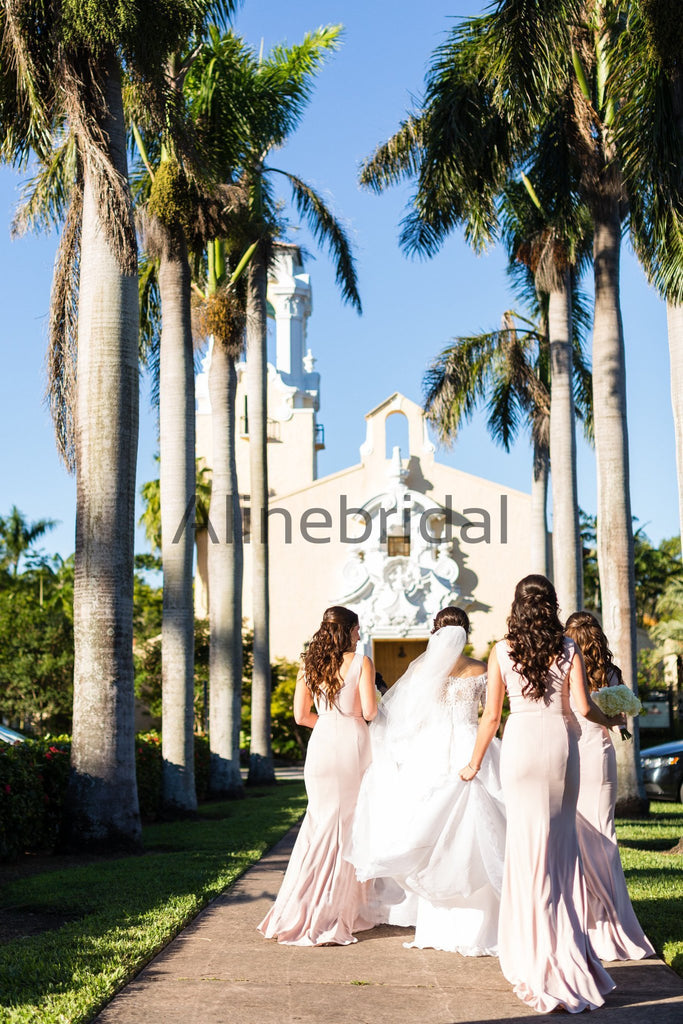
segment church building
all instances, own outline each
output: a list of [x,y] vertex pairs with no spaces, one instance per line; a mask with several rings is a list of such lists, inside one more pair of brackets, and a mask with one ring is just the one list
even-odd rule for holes
[[[531,496],[437,462],[421,407],[398,392],[377,395],[378,404],[366,414],[366,435],[356,464],[326,476],[317,476],[317,454],[324,446],[324,430],[319,421],[320,381],[307,340],[307,323],[312,311],[311,286],[297,245],[280,244],[268,287],[269,313],[275,320],[275,365],[268,365],[268,436],[271,657],[297,660],[306,640],[314,633],[327,606],[340,603],[358,612],[362,644],[389,685],[425,647],[436,611],[454,603],[468,611],[472,624],[471,640],[475,655],[485,656],[491,642],[503,636],[515,585],[530,569]],[[245,529],[244,616],[250,619],[250,563],[249,434],[245,363],[237,366],[237,469]],[[197,456],[211,464],[211,420],[208,387],[209,350],[197,382]],[[195,589],[198,615],[208,612],[206,557],[199,557]],[[396,436],[394,417],[399,417],[405,446],[388,446],[387,438]]]

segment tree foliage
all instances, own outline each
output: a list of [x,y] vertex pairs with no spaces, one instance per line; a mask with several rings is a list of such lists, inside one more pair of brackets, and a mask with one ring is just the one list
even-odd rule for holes
[[43,562],[39,569],[29,570],[15,577],[5,572],[0,579],[0,716],[17,723],[29,732],[62,732],[70,729],[73,694],[73,620],[72,616],[73,558],[64,562],[57,558]]

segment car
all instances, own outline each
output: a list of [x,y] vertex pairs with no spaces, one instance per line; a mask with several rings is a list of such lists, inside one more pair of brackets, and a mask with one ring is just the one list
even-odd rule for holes
[[662,800],[673,800],[683,802],[683,740],[679,739],[641,750],[640,757],[644,783],[646,792],[651,799]]
[[4,743],[12,745],[18,743],[25,743],[26,737],[15,731],[7,727],[0,724],[0,743]]

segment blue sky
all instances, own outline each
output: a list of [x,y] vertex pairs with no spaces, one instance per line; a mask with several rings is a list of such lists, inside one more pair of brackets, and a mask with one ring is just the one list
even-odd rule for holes
[[[411,189],[400,187],[378,197],[357,187],[359,162],[391,134],[421,88],[428,58],[456,17],[480,13],[484,4],[425,0],[418,8],[403,2],[344,0],[246,0],[235,26],[256,48],[281,41],[294,42],[321,24],[344,24],[343,46],[322,71],[306,117],[287,148],[272,155],[271,163],[300,175],[324,193],[349,230],[356,249],[363,317],[341,304],[330,262],[292,216],[289,240],[302,243],[313,254],[307,266],[312,278],[313,308],[308,335],[321,377],[321,422],[325,425],[326,449],[319,457],[321,476],[357,462],[364,435],[364,414],[397,389],[419,402],[425,366],[453,336],[497,327],[503,310],[520,307],[509,289],[501,250],[475,257],[459,233],[450,238],[437,257],[425,263],[404,258],[397,245],[398,227]],[[9,227],[19,179],[7,169],[0,169],[0,249],[3,271],[3,368],[0,391],[3,444],[0,450],[0,515],[15,503],[29,519],[52,517],[61,523],[44,541],[46,551],[73,552],[75,484],[58,461],[49,416],[43,402],[47,313],[55,240],[33,236],[11,241]],[[622,306],[627,348],[628,411],[633,512],[654,542],[679,532],[665,308],[647,284],[626,242],[623,247]],[[450,450],[437,457],[464,470],[528,492],[532,459],[527,435],[507,454],[488,439],[482,416],[475,416]],[[138,474],[140,484],[155,475],[156,423],[143,379]],[[579,499],[589,513],[595,510],[595,468],[592,450],[579,442]],[[147,550],[139,530],[137,550]]]

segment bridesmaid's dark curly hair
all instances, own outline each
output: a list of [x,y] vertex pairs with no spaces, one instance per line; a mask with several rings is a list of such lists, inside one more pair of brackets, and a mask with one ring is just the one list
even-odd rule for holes
[[466,613],[461,609],[456,606],[448,606],[437,613],[434,620],[432,633],[445,626],[461,626],[465,631],[469,636],[470,626],[469,619]]
[[522,579],[517,585],[511,611],[507,622],[508,630],[506,638],[514,668],[525,678],[522,693],[533,700],[540,700],[546,692],[548,672],[553,662],[563,651],[564,630],[558,615],[558,601],[554,587],[545,576],[533,574]]
[[343,660],[344,653],[352,650],[351,632],[359,622],[356,613],[342,606],[332,606],[324,612],[322,622],[302,656],[306,681],[308,687],[314,697],[324,696],[331,705],[343,684],[339,675]]
[[612,653],[608,646],[606,637],[597,619],[589,611],[574,612],[568,619],[565,628],[566,634],[575,641],[582,652],[585,664],[587,677],[592,691],[596,691],[608,685],[616,679],[617,684],[622,682],[622,672],[614,662]]

